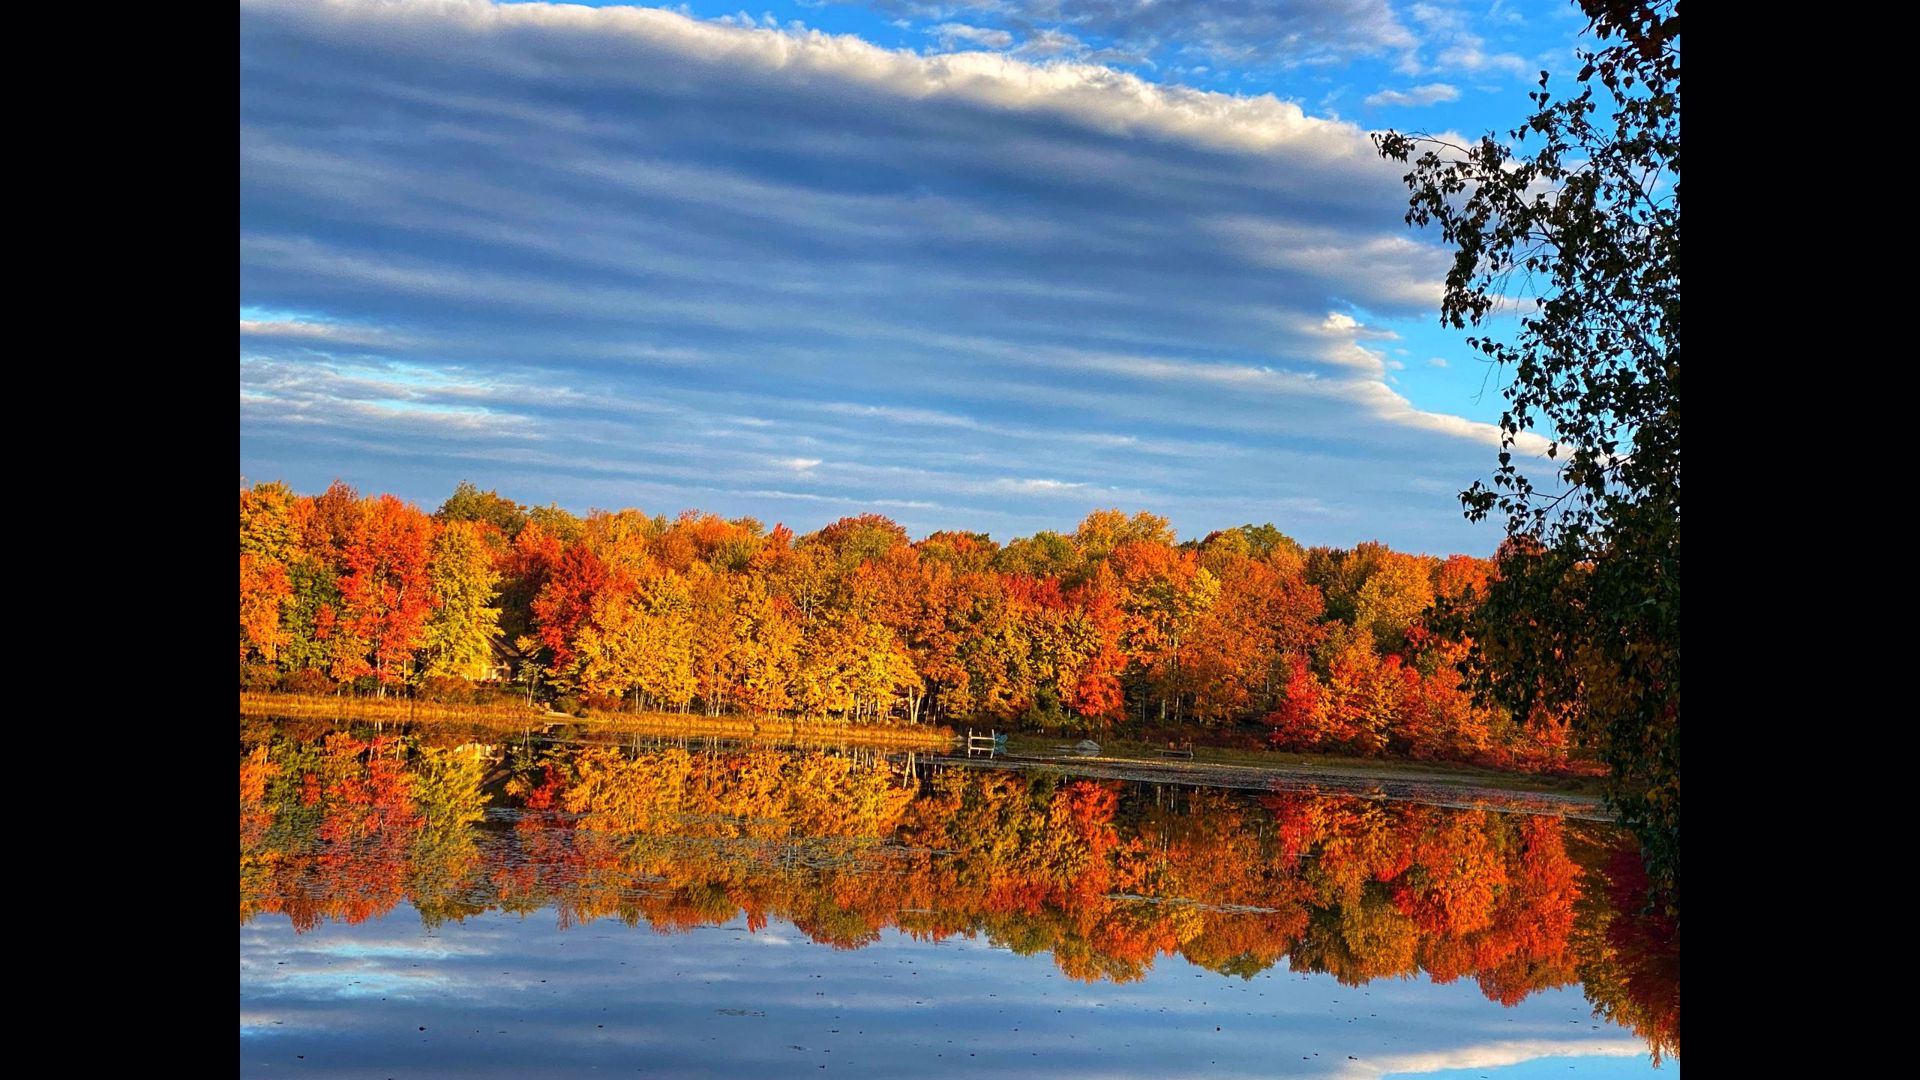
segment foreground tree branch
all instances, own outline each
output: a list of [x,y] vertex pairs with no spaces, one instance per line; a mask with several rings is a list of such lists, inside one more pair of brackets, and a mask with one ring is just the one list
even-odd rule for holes
[[[1509,538],[1484,604],[1460,610],[1461,628],[1477,643],[1479,695],[1524,715],[1564,716],[1612,767],[1611,801],[1641,839],[1652,877],[1675,914],[1679,904],[1680,208],[1680,25],[1678,0],[1580,0],[1598,49],[1585,54],[1572,96],[1557,97],[1542,72],[1531,115],[1502,140],[1489,135],[1470,147],[1390,131],[1375,137],[1383,157],[1410,164],[1408,224],[1437,228],[1456,254],[1447,276],[1441,321],[1456,328],[1480,328],[1518,278],[1538,305],[1510,335],[1476,334],[1468,342],[1511,374],[1500,424],[1503,442],[1491,483],[1477,481],[1460,497],[1470,520],[1504,517]],[[1542,497],[1536,475],[1566,488],[1559,497]],[[1544,460],[1526,452],[1535,434],[1548,441]]]

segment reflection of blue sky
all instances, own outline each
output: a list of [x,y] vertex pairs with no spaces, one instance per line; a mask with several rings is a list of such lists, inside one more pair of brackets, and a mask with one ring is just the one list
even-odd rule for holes
[[1461,521],[1455,493],[1491,466],[1498,395],[1460,340],[1432,326],[1445,252],[1406,231],[1400,169],[1377,160],[1366,133],[1382,126],[1478,132],[1520,116],[1534,70],[1569,71],[1573,4],[1372,0],[865,0],[783,0],[751,9],[703,0],[675,11],[250,0],[241,14],[241,468],[315,491],[336,477],[435,506],[464,477],[528,502],[748,514],[809,530],[845,513],[888,512],[917,534],[957,526],[1010,536],[1072,525],[1091,508],[1115,505],[1166,513],[1183,535],[1268,519],[1310,544],[1378,539],[1423,550],[1491,550],[1496,532]]
[[1244,981],[1163,956],[1140,983],[1087,985],[1065,978],[1046,955],[1021,957],[978,938],[921,943],[889,929],[870,947],[848,952],[815,943],[784,921],[752,935],[741,921],[667,936],[605,919],[560,931],[550,912],[527,917],[491,913],[424,931],[410,907],[358,926],[331,923],[297,936],[283,918],[260,918],[241,928],[242,1064],[246,1075],[298,1061],[304,1076],[363,1076],[378,1068],[404,1069],[408,1076],[758,1076],[825,1075],[1206,1076],[1369,1078],[1472,1067],[1502,1076],[1621,1075],[1649,1075],[1644,1045],[1625,1031],[1597,1024],[1577,988],[1540,993],[1509,1009],[1487,1000],[1470,979],[1438,986],[1421,978],[1343,987],[1330,977],[1274,970]]

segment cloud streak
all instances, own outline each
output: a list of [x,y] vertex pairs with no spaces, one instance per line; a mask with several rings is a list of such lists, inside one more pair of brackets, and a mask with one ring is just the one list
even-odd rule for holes
[[1099,42],[1102,53],[1143,64],[1178,62],[1279,69],[1321,67],[1367,56],[1406,54],[1417,46],[1419,40],[1387,0],[1163,0],[1148,4],[1133,0],[950,0],[936,3],[919,0],[896,0],[892,6],[937,18],[951,12],[965,12],[969,23],[988,23],[1010,39],[1004,43],[979,42],[993,48],[1005,48],[1016,39],[1027,55],[1060,55],[1063,43]]

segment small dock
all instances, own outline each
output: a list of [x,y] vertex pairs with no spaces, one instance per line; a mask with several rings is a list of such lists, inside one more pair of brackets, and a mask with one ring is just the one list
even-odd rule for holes
[[984,752],[990,757],[1006,753],[1008,734],[991,731],[983,734],[969,728],[966,738],[966,752],[969,757],[978,752]]

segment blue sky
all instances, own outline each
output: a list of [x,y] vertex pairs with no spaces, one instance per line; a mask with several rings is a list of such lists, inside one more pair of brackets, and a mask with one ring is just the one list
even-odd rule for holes
[[1098,506],[1164,513],[1183,536],[1267,520],[1304,542],[1489,554],[1499,534],[1461,519],[1456,493],[1493,466],[1501,383],[1436,316],[1446,250],[1404,226],[1403,168],[1378,160],[1367,134],[1385,128],[1476,134],[1513,125],[1541,69],[1567,80],[1583,23],[1572,3],[1397,3],[1392,0],[878,0],[672,7],[246,0],[241,6],[241,475],[316,491],[335,478],[436,506],[461,478],[528,502],[675,513],[691,507],[810,530],[846,514],[884,512],[918,535],[945,527],[988,531],[998,539],[1072,526]]

